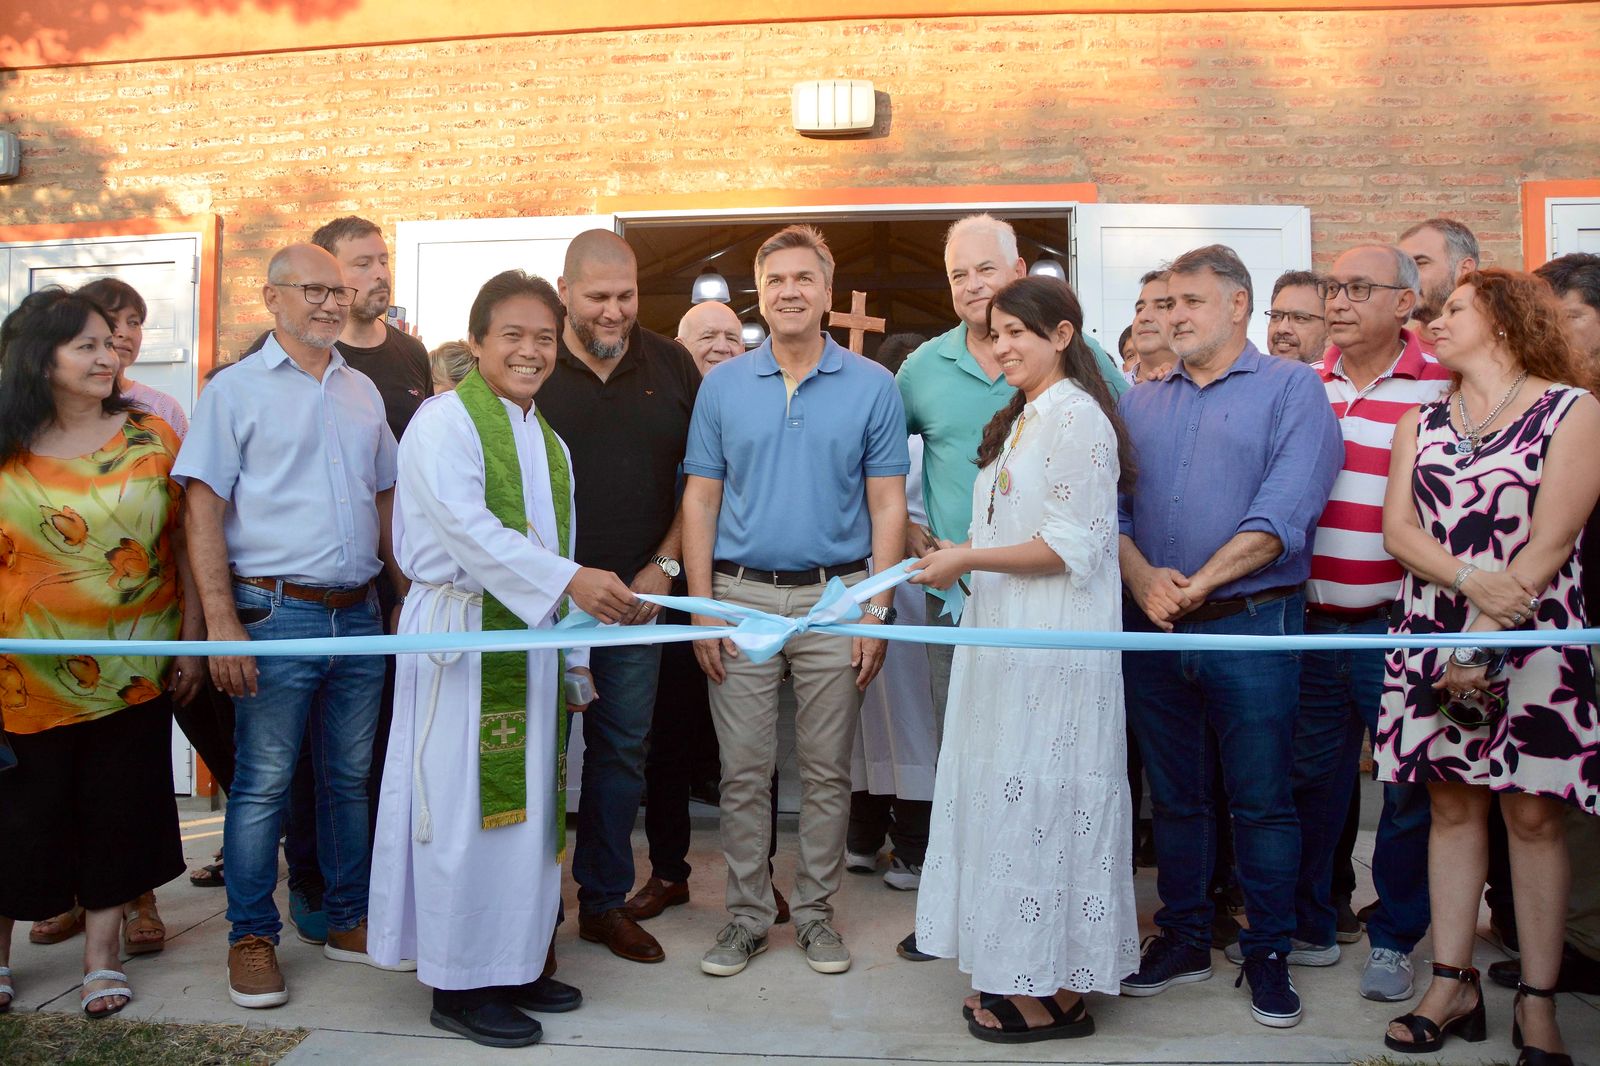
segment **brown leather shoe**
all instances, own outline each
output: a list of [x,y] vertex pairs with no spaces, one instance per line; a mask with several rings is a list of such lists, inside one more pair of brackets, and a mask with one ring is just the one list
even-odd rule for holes
[[644,963],[655,963],[665,960],[664,952],[654,937],[639,926],[623,907],[617,907],[597,915],[579,915],[579,934],[582,939],[605,945],[616,955],[627,960]]
[[244,937],[230,946],[228,960],[228,978],[230,999],[238,1006],[255,1009],[279,1006],[287,1002],[288,996],[286,985],[276,959],[275,947],[269,939],[253,935]]
[[635,921],[644,921],[659,915],[667,907],[683,905],[689,902],[690,894],[687,882],[666,882],[652,876],[621,908]]
[[789,905],[781,893],[774,886],[773,891],[777,913],[773,924],[786,924],[790,922],[791,918]]

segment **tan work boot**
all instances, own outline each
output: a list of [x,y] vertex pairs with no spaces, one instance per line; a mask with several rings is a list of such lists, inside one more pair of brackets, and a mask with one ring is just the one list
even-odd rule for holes
[[417,969],[416,960],[404,960],[392,965],[380,964],[367,953],[367,920],[364,916],[356,927],[348,930],[335,930],[330,927],[324,949],[325,957],[337,961],[359,963],[383,970],[397,972],[411,972]]
[[288,991],[276,958],[275,945],[268,939],[258,936],[247,936],[230,946],[228,959],[229,991],[231,1001],[242,1007],[255,1009],[281,1006],[289,1000]]

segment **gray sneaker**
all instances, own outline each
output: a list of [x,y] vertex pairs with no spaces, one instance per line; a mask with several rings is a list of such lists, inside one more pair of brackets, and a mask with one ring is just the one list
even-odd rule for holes
[[916,891],[919,887],[922,868],[920,864],[910,864],[903,861],[897,856],[893,856],[889,867],[883,877],[884,883],[891,888],[904,891]]
[[749,959],[767,950],[767,937],[763,935],[758,936],[737,922],[731,922],[722,929],[717,938],[716,944],[702,957],[701,968],[704,973],[715,976],[731,976],[739,973],[746,968]]
[[842,973],[849,969],[851,961],[850,953],[835,930],[824,920],[818,919],[802,924],[797,931],[797,943],[804,949],[808,963],[814,971],[827,974]]
[[1360,993],[1363,998],[1383,1002],[1396,1002],[1410,999],[1414,994],[1414,972],[1409,956],[1397,950],[1385,948],[1373,948],[1363,971],[1360,983]]
[[[1335,965],[1341,957],[1341,951],[1337,943],[1325,946],[1316,945],[1297,939],[1291,939],[1291,950],[1287,956],[1287,964],[1297,966],[1326,967]],[[1236,965],[1243,965],[1244,953],[1241,943],[1236,942],[1227,946],[1224,953],[1228,961]]]

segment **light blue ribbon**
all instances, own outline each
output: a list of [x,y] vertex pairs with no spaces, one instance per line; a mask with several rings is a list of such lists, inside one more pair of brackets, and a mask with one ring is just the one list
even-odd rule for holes
[[639,626],[604,625],[576,609],[554,627],[519,631],[426,633],[354,637],[281,639],[252,641],[71,640],[0,638],[0,655],[310,656],[404,654],[536,650],[652,644],[728,638],[754,663],[770,659],[796,634],[808,633],[974,647],[1119,651],[1282,651],[1473,647],[1528,648],[1600,644],[1600,628],[1436,634],[1257,635],[927,626],[852,624],[862,617],[861,603],[910,579],[912,559],[848,587],[832,578],[818,603],[801,618],[789,618],[710,598],[640,595],[641,600],[735,623],[728,626],[657,625]]

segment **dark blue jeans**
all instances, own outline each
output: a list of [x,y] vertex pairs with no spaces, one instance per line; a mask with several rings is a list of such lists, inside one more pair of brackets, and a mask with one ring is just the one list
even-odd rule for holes
[[581,785],[572,867],[578,890],[580,914],[599,914],[622,905],[633,886],[635,874],[631,837],[643,795],[646,742],[655,705],[661,658],[660,644],[593,648],[589,656],[598,697],[577,719],[583,730],[584,744]]
[[[1217,845],[1213,811],[1212,744],[1218,752],[1234,830],[1237,869],[1250,927],[1239,936],[1245,953],[1274,950],[1287,953],[1294,926],[1294,889],[1300,854],[1300,833],[1290,785],[1300,674],[1300,653],[1285,651],[1217,652],[1126,652],[1123,657],[1128,719],[1134,729],[1150,783],[1158,865],[1156,886],[1163,905],[1154,918],[1164,932],[1184,942],[1209,949],[1214,906],[1208,891]],[[1284,635],[1303,630],[1303,598],[1297,593],[1214,621],[1176,625],[1178,633]],[[1131,601],[1125,608],[1125,629],[1152,632],[1154,626]]]
[[[366,915],[369,874],[367,780],[384,671],[382,656],[258,657],[258,695],[235,699],[235,776],[226,812],[224,838],[230,943],[252,934],[276,941],[282,924],[272,895],[277,881],[278,836],[295,766],[309,724],[310,754],[316,785],[317,856],[327,885],[325,907],[332,930],[354,929]],[[240,585],[234,588],[235,603],[251,639],[378,635],[382,631],[375,596],[354,607],[332,610],[315,603],[284,598],[273,592]]]
[[[1331,899],[1332,860],[1346,817],[1357,776],[1363,732],[1376,730],[1385,674],[1384,651],[1377,649],[1341,651],[1308,651],[1302,654],[1299,719],[1296,726],[1293,789],[1302,831],[1302,859],[1296,891],[1296,938],[1318,945],[1335,943],[1336,910]],[[1427,864],[1430,817],[1426,786],[1392,783],[1384,785],[1384,801],[1371,870],[1381,905],[1367,924],[1370,946],[1410,953],[1430,923]],[[1308,613],[1305,630],[1313,635],[1387,633],[1387,621],[1381,618],[1352,623]]]

